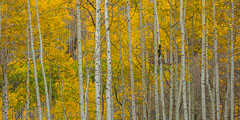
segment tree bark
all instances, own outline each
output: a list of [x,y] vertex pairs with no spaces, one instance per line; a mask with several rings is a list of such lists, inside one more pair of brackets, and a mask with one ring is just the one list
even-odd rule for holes
[[234,97],[235,99],[234,92],[234,67],[235,69],[234,64],[234,0],[231,0],[232,6],[232,19],[231,34],[231,62],[230,60],[231,64],[231,81],[230,85],[231,83],[230,98],[230,119],[233,120],[234,120],[235,116],[234,118],[235,112],[235,104],[234,99],[235,101]]
[[140,36],[141,48],[142,66],[142,87],[143,103],[143,120],[146,120],[147,118],[147,110],[146,103],[147,105],[146,90],[145,75],[145,55],[144,57],[145,53],[143,41],[143,31],[142,16],[142,4],[141,2],[143,1],[139,0],[139,10],[140,14],[139,12],[140,16],[140,32],[141,38]]
[[173,38],[172,33],[173,35],[172,16],[172,12],[173,8],[172,4],[172,0],[170,0],[170,98],[169,113],[169,120],[172,120],[173,116],[173,89],[174,85],[173,80],[173,52],[172,43],[173,39],[172,41]]
[[89,90],[89,77],[90,79],[89,73],[89,69],[87,57],[87,47],[86,43],[87,39],[86,38],[84,42],[85,50],[85,57],[86,71],[86,79],[87,83],[86,84],[85,99],[85,119],[88,120],[88,106],[89,102],[88,98]]
[[111,89],[112,81],[112,75],[111,60],[111,45],[110,40],[109,25],[109,21],[108,8],[108,4],[109,6],[108,0],[105,0],[105,22],[106,34],[107,50],[107,76],[106,91],[106,96],[107,112],[107,120],[111,120],[112,118],[112,112],[111,107],[112,107],[111,102],[111,98],[112,96],[111,91],[112,87]]
[[184,45],[185,38],[185,18],[183,18],[183,0],[180,0],[180,18],[181,34],[181,80],[183,87],[182,85],[183,89],[182,87],[183,91],[183,102],[184,116],[184,120],[188,120],[187,102],[186,91],[185,73],[185,43]]
[[29,33],[29,25],[27,25],[27,75],[26,88],[27,96],[26,100],[27,98],[26,103],[26,120],[30,119],[28,118],[29,116],[29,109],[30,99],[29,84],[29,65],[30,67],[29,63],[30,65],[29,60],[30,53],[29,49],[30,51],[29,46],[29,38],[30,40]]
[[31,45],[32,57],[34,68],[34,72],[35,88],[37,100],[37,106],[36,106],[38,110],[38,114],[39,120],[42,120],[41,106],[40,97],[39,88],[37,74],[36,62],[35,58],[34,43],[33,31],[32,26],[31,14],[30,7],[30,0],[28,0],[28,18],[30,30],[30,35]]
[[206,120],[206,107],[205,103],[206,105],[205,98],[205,58],[204,60],[205,56],[205,30],[206,26],[205,21],[205,0],[202,0],[202,10],[203,8],[202,15],[202,53],[201,58],[202,56],[201,72],[201,104],[202,116],[202,120]]
[[128,40],[129,45],[128,43],[129,49],[129,57],[130,73],[131,88],[132,96],[131,101],[132,105],[131,103],[132,109],[132,119],[135,120],[136,120],[136,115],[135,100],[134,85],[134,77],[133,73],[132,58],[132,52],[131,37],[131,26],[130,13],[130,9],[129,0],[127,0],[127,11],[128,27],[128,36],[129,42]]
[[78,50],[78,69],[79,85],[80,106],[81,119],[85,120],[84,107],[84,97],[83,82],[83,78],[82,63],[82,52],[81,47],[82,49],[82,43],[81,38],[82,40],[81,29],[82,29],[81,26],[81,21],[80,6],[79,0],[77,0],[77,34]]
[[120,19],[120,7],[118,7],[118,19],[119,17],[118,22],[119,36],[119,47],[120,45],[119,49],[120,59],[121,73],[122,87],[123,98],[122,101],[122,112],[121,116],[122,120],[125,120],[125,98],[126,100],[125,95],[125,82],[123,70],[122,54],[122,45],[121,34]]
[[47,119],[49,120],[51,119],[50,112],[49,101],[48,88],[46,78],[44,66],[43,61],[43,48],[42,37],[41,32],[39,18],[40,20],[39,16],[38,7],[38,0],[36,0],[36,12],[37,18],[38,30],[39,34],[40,46],[40,60],[42,71],[43,78],[44,82],[45,94],[46,99],[47,113]]
[[101,1],[100,0],[96,0],[96,23],[95,40],[95,100],[96,98],[95,102],[96,112],[95,110],[96,120],[101,120],[101,102],[100,104],[101,100],[101,60],[100,62],[101,57],[100,44],[101,46],[100,35],[100,28],[101,24],[100,17],[101,16],[100,5]]
[[[158,69],[157,71],[158,63],[158,54],[157,39],[157,22],[156,18],[157,20],[156,11],[157,9],[155,4],[157,3],[154,0],[154,84],[155,88],[154,90],[155,94],[154,92],[155,104],[156,120],[159,120],[160,113],[159,112],[159,103],[158,88]],[[160,48],[159,49],[160,51]],[[160,52],[159,53],[160,55]]]
[[216,17],[215,12],[216,14],[215,0],[211,1],[213,2],[213,13],[214,29],[214,55],[215,69],[214,67],[215,71],[215,75],[216,87],[216,104],[217,116],[217,120],[220,120],[220,98],[219,83],[219,79],[218,64],[218,59],[217,46],[218,42],[217,39],[218,41],[217,36],[217,26]]

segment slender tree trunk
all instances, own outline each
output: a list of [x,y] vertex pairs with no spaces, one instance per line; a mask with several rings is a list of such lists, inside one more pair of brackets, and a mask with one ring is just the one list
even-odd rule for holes
[[101,1],[100,0],[96,0],[96,23],[95,40],[95,100],[96,98],[95,102],[96,112],[95,111],[96,119],[97,120],[101,120],[101,102],[100,104],[101,100],[101,63],[100,58],[101,60],[100,51],[100,47],[101,43],[100,38],[100,23],[101,25],[100,16],[101,13],[100,9],[100,5]]
[[[159,120],[159,115],[160,117],[159,110],[159,103],[158,88],[158,72],[157,68],[158,64],[158,54],[157,39],[157,22],[156,9],[157,9],[155,5],[155,0],[154,2],[154,82],[155,80],[154,84],[155,88],[154,90],[155,94],[154,92],[155,102],[155,108],[156,116],[156,120]],[[159,49],[160,51],[160,48]],[[159,53],[160,55],[160,52]]]
[[131,37],[131,26],[130,9],[129,0],[127,0],[127,11],[128,27],[128,35],[129,43],[128,41],[129,45],[128,44],[129,48],[129,57],[130,73],[131,88],[132,96],[132,101],[131,99],[132,106],[131,104],[132,108],[131,108],[132,110],[132,119],[135,120],[136,120],[136,113],[135,102],[134,87],[134,78],[133,73],[132,58],[132,52]]
[[112,93],[111,95],[112,75],[111,60],[111,45],[110,40],[109,25],[109,21],[108,8],[108,4],[109,6],[108,0],[105,0],[105,22],[106,34],[107,50],[107,76],[106,91],[106,96],[107,112],[107,120],[111,120],[112,118],[111,101]]
[[[2,91],[2,118],[3,120],[7,120],[11,117],[8,117],[8,103],[9,105],[8,96],[8,71],[7,73],[8,67],[8,54],[7,47],[8,46],[4,46],[2,56],[3,65],[2,66],[3,76]],[[6,43],[4,44],[6,45]]]
[[120,18],[120,7],[118,7],[118,19],[119,17],[118,22],[119,36],[119,47],[120,45],[119,49],[120,59],[121,73],[122,87],[122,92],[123,96],[122,103],[122,115],[121,116],[122,120],[125,120],[125,82],[123,70],[122,54],[122,48],[121,33]]
[[37,100],[37,106],[36,106],[38,110],[38,114],[39,120],[42,120],[41,106],[40,97],[38,82],[37,73],[36,62],[35,58],[34,43],[33,31],[32,26],[31,14],[30,7],[30,0],[28,0],[28,18],[30,30],[30,35],[31,45],[32,53],[32,57],[34,68],[34,74],[35,84],[35,88]]
[[89,77],[90,79],[89,73],[89,69],[87,57],[87,47],[86,43],[87,39],[86,38],[84,42],[85,50],[85,57],[86,71],[86,79],[87,83],[86,84],[85,99],[85,119],[88,120],[88,106],[89,102],[88,98],[89,90]]
[[63,80],[61,78],[60,72],[58,67],[57,70],[58,68],[58,75],[59,79],[61,82],[61,92],[60,96],[61,94],[61,99],[63,110],[64,116],[64,120],[67,120],[66,108],[65,108],[63,94]]
[[52,107],[52,70],[50,65],[50,69],[49,82],[49,99],[50,111]]
[[175,79],[174,77],[175,81],[174,79],[175,83],[175,108],[176,116],[180,115],[179,114],[178,109],[176,106],[177,106],[178,96],[177,98],[179,90],[178,87],[178,81],[179,83],[178,78],[178,48],[176,38],[177,40],[177,17],[176,19],[177,10],[176,12],[177,6],[177,0],[175,0],[175,4],[174,19],[174,51],[175,49],[174,56],[174,60],[175,68],[174,66],[175,70],[173,71],[175,71],[174,75]]
[[[213,120],[217,119],[215,117],[215,102],[213,96],[214,92],[213,94],[213,89],[210,85],[209,80],[209,76],[208,61],[208,19],[206,18],[206,48],[205,54],[206,54],[205,58],[206,62],[206,67],[205,65],[206,69],[205,67],[206,71],[205,69],[206,73],[206,83],[208,87],[209,91],[208,89],[210,97],[211,101],[211,116],[212,120]],[[206,12],[206,17],[207,17],[208,16],[208,12]]]
[[[229,63],[230,59],[229,57],[230,49],[229,51],[230,45],[230,41],[229,39],[230,31],[229,27],[231,26],[228,26],[227,41],[227,90],[225,99],[224,112],[224,119],[227,120],[229,117],[229,100],[230,100],[229,98],[230,94],[229,96],[230,92],[230,79],[229,81],[230,77],[229,75],[230,71],[230,68]],[[227,21],[228,25],[230,25],[229,16],[228,10],[226,13],[227,15]]]
[[29,84],[29,63],[30,65],[29,60],[30,53],[29,49],[30,51],[29,44],[29,38],[30,40],[29,33],[29,25],[27,25],[27,74],[26,89],[27,94],[26,107],[26,120],[30,119],[29,118],[29,109],[30,99]]
[[173,37],[172,38],[173,34],[172,36],[173,32],[172,19],[172,12],[173,8],[172,4],[172,0],[170,0],[170,99],[169,114],[169,120],[172,120],[173,116],[173,89],[174,85],[173,80],[173,52],[172,43],[173,39],[172,41]]
[[185,45],[184,43],[185,39],[185,26],[184,28],[185,22],[183,18],[183,0],[180,0],[180,18],[181,34],[181,80],[183,87],[182,85],[183,89],[182,87],[183,91],[183,102],[184,116],[184,120],[188,120],[187,102],[186,91],[185,73],[185,47],[184,49]]
[[165,109],[165,105],[164,98],[165,100],[164,91],[163,83],[164,85],[163,80],[163,74],[162,59],[161,48],[160,33],[159,26],[158,15],[157,8],[157,4],[156,0],[154,0],[154,8],[155,18],[157,30],[157,34],[156,35],[158,39],[159,51],[159,53],[160,55],[158,59],[159,59],[160,66],[159,64],[160,70],[160,98],[162,105],[161,103],[162,109],[162,115],[164,120],[166,120]]
[[217,26],[216,17],[215,12],[216,14],[215,0],[213,0],[213,13],[214,29],[214,58],[215,66],[214,70],[215,69],[216,89],[216,104],[217,116],[217,120],[220,120],[220,98],[219,83],[219,79],[218,64],[218,59],[217,46],[218,42],[217,41]]
[[190,66],[191,62],[190,61],[190,48],[189,39],[187,36],[187,43],[188,49],[187,53],[188,65],[187,63],[188,67],[187,65],[188,69],[187,67],[188,73],[188,119],[191,120],[192,118],[191,119],[192,108],[191,110],[192,106],[192,99],[191,98],[192,96],[191,91],[192,93],[191,88],[191,84],[192,80],[191,82]]
[[233,120],[234,120],[235,110],[235,104],[234,99],[235,101],[234,97],[235,99],[234,92],[234,67],[235,69],[234,64],[234,0],[231,0],[232,6],[232,19],[231,34],[231,62],[230,60],[231,64],[231,83],[230,98],[230,119]]
[[46,78],[44,66],[43,61],[43,48],[42,43],[43,45],[42,41],[42,37],[41,32],[39,18],[40,20],[38,10],[38,0],[36,0],[36,10],[37,18],[38,30],[39,34],[40,46],[40,60],[42,71],[43,78],[44,82],[45,92],[46,101],[47,111],[47,119],[49,120],[51,119],[50,116],[51,118],[50,113],[49,100],[48,96],[49,98],[48,93],[48,88]]
[[84,97],[83,82],[83,78],[82,63],[82,52],[81,47],[82,49],[82,44],[81,37],[82,39],[81,31],[82,27],[81,29],[81,20],[80,9],[80,5],[79,0],[77,0],[77,38],[78,42],[77,40],[78,44],[78,70],[79,84],[80,100],[80,107],[81,119],[85,120],[84,107]]
[[206,107],[205,103],[206,105],[205,98],[205,58],[204,60],[205,56],[205,26],[206,28],[205,19],[205,0],[202,0],[202,10],[203,8],[202,17],[202,57],[201,72],[201,104],[202,116],[202,120],[206,120]]
[[[3,48],[2,57],[3,64],[2,67],[3,75],[2,90],[2,119],[4,120],[8,120],[8,103],[9,105],[8,98],[8,75],[7,71],[8,67],[8,57],[7,48],[6,46]],[[2,16],[1,11],[2,5],[1,3],[0,14],[0,38],[2,38],[1,31],[2,27],[1,23],[2,25]],[[5,44],[6,45],[6,41]]]
[[140,30],[141,38],[140,36],[141,45],[141,49],[142,65],[142,87],[143,103],[143,120],[146,120],[147,118],[147,112],[146,103],[147,105],[146,90],[145,75],[145,56],[144,56],[145,54],[143,40],[143,31],[142,16],[142,6],[141,2],[143,1],[139,0],[139,8],[140,14],[139,12],[140,16]]

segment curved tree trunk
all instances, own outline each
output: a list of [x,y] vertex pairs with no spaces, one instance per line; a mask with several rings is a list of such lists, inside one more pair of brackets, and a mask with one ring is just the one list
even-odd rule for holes
[[46,78],[44,66],[43,61],[43,48],[42,37],[41,32],[39,18],[40,20],[38,10],[38,0],[36,0],[36,10],[37,18],[38,30],[39,34],[40,46],[40,60],[42,71],[43,78],[44,82],[45,94],[46,99],[47,113],[47,119],[49,120],[51,119],[50,116],[51,118],[50,113],[49,101],[48,88]]
[[40,97],[39,88],[37,74],[36,62],[35,58],[34,43],[33,33],[32,24],[31,16],[30,5],[30,0],[28,0],[28,19],[30,30],[30,37],[31,43],[32,57],[34,68],[34,72],[35,88],[37,100],[37,106],[36,106],[38,110],[38,114],[39,120],[42,120],[41,106]]

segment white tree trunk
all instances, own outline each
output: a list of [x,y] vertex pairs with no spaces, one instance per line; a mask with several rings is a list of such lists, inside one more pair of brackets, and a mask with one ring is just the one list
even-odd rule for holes
[[63,80],[61,78],[60,72],[58,67],[57,66],[59,80],[61,81],[61,91],[60,89],[61,95],[60,93],[61,99],[63,110],[64,116],[64,120],[67,120],[66,108],[65,108],[63,94]]
[[77,6],[76,4],[77,8],[77,34],[78,50],[78,69],[79,85],[80,106],[81,119],[84,120],[85,120],[84,107],[84,96],[83,81],[83,77],[82,62],[82,52],[81,47],[82,49],[82,43],[81,38],[82,40],[81,29],[82,29],[81,26],[81,20],[80,5],[79,0],[77,0]]
[[120,7],[118,7],[118,22],[119,36],[119,47],[120,45],[119,49],[120,59],[121,73],[122,87],[122,92],[123,96],[122,103],[122,114],[121,116],[122,120],[125,120],[125,82],[123,70],[122,54],[122,46],[121,33],[120,18]]
[[88,120],[88,107],[89,101],[88,101],[89,87],[89,77],[90,79],[89,73],[89,69],[87,57],[87,47],[86,43],[87,39],[86,38],[84,42],[85,50],[85,57],[86,71],[86,79],[87,83],[86,84],[85,99],[85,119]]
[[155,104],[156,120],[159,120],[159,115],[160,117],[159,110],[159,103],[158,88],[158,69],[157,71],[158,63],[158,54],[157,39],[157,22],[156,9],[157,9],[155,4],[155,0],[154,2],[154,82],[155,80],[154,84],[155,88],[154,90],[155,94],[154,92]]
[[29,49],[30,51],[29,46],[29,38],[30,40],[29,33],[29,25],[27,25],[27,74],[26,89],[27,94],[26,107],[26,120],[30,119],[28,118],[29,116],[29,109],[30,99],[29,84],[29,63],[30,65],[29,60],[30,53]]
[[31,14],[30,7],[30,0],[28,0],[28,19],[30,30],[30,35],[31,45],[32,57],[34,68],[34,72],[35,88],[37,100],[37,106],[36,106],[38,110],[38,114],[39,120],[42,120],[41,106],[40,97],[38,82],[37,73],[36,62],[35,58],[34,43],[33,31],[32,26]]
[[48,88],[46,78],[44,66],[43,61],[43,48],[42,37],[41,32],[39,18],[40,20],[39,16],[38,7],[38,0],[36,0],[36,10],[37,18],[38,30],[39,34],[40,46],[40,60],[42,71],[43,78],[44,82],[45,94],[46,99],[47,113],[47,119],[49,120],[51,119],[50,116],[51,118],[50,114],[49,99],[48,92]]
[[[163,120],[166,120],[165,109],[165,105],[164,98],[165,100],[164,91],[163,83],[164,85],[163,80],[163,73],[162,60],[162,56],[161,53],[158,59],[159,59],[160,66],[159,64],[160,70],[160,98],[162,105],[161,103],[162,111]],[[160,51],[161,51],[161,47],[160,34],[159,26],[158,15],[157,8],[157,4],[156,0],[154,0],[154,8],[155,16],[157,31],[157,35],[158,43]]]
[[213,13],[214,29],[214,55],[215,69],[214,67],[215,71],[215,74],[216,88],[215,87],[216,91],[216,104],[217,116],[217,120],[220,120],[220,98],[219,83],[219,79],[218,64],[218,59],[217,46],[218,42],[216,41],[218,40],[217,37],[217,26],[216,17],[215,12],[216,14],[215,0],[211,1],[213,2]]
[[129,0],[127,0],[127,11],[128,27],[128,35],[129,43],[128,41],[129,45],[128,43],[129,49],[129,57],[130,73],[131,89],[132,94],[131,103],[132,109],[131,107],[132,111],[132,119],[135,120],[136,120],[136,114],[135,101],[134,86],[134,79],[133,72],[132,57],[132,52],[131,37],[131,26],[130,13],[130,9]]
[[172,4],[172,0],[170,0],[170,98],[169,113],[169,120],[172,120],[173,116],[173,89],[174,85],[173,78],[173,51],[172,44],[173,38],[172,33],[173,35],[172,16],[172,12],[173,8]]
[[[184,120],[188,120],[187,101],[186,89],[185,74],[185,47],[184,49],[185,45],[184,43],[185,39],[185,26],[184,28],[185,22],[183,18],[183,0],[180,0],[180,18],[181,34],[181,80],[183,87],[182,85],[183,93],[183,102],[184,116]],[[179,95],[178,97],[180,97]]]
[[[7,48],[6,45],[3,49],[2,53],[2,57],[1,57],[3,62],[2,66],[3,76],[2,93],[2,119],[4,120],[8,120],[8,76],[7,78],[8,74],[7,76],[8,62]],[[1,32],[2,26],[1,27],[2,21],[2,16],[1,11],[2,5],[1,3],[0,14],[0,38],[2,38]]]
[[[211,110],[211,117],[213,120],[217,119],[215,117],[215,101],[213,95],[214,93],[212,92],[214,92],[212,87],[210,85],[209,80],[209,76],[208,61],[208,18],[206,18],[206,37],[205,35],[206,39],[206,45],[205,58],[206,64],[205,68],[206,70],[205,69],[206,73],[206,84],[208,88],[209,93],[211,102],[211,108],[210,106]],[[206,12],[206,17],[208,16],[208,12]]]
[[140,36],[141,48],[142,66],[142,87],[143,103],[143,120],[146,120],[147,118],[147,110],[146,106],[147,102],[146,94],[146,90],[145,87],[146,89],[145,76],[145,56],[144,56],[145,54],[143,40],[143,31],[142,16],[142,4],[141,2],[143,1],[139,0],[139,10],[140,14],[139,12],[140,16],[140,32],[141,38]]
[[202,15],[202,54],[201,58],[202,56],[201,72],[201,104],[202,116],[202,120],[206,120],[206,107],[205,103],[206,105],[205,98],[205,58],[204,60],[205,56],[205,26],[206,28],[205,19],[205,0],[202,0],[202,10],[203,8]]
[[[230,92],[230,75],[229,77],[230,70],[229,70],[230,68],[229,63],[230,59],[229,57],[230,49],[229,51],[230,45],[229,37],[230,33],[230,31],[229,27],[231,26],[228,26],[227,41],[227,90],[225,99],[224,112],[224,119],[227,120],[229,117],[229,100],[230,100],[229,98],[230,94],[229,96]],[[230,25],[229,16],[229,11],[226,12],[227,16],[227,21],[228,25]]]
[[112,118],[112,112],[111,107],[112,109],[111,100],[112,95],[111,93],[112,85],[111,87],[112,83],[112,75],[111,60],[111,45],[110,40],[109,25],[109,21],[108,8],[108,4],[109,6],[108,0],[105,0],[105,22],[106,34],[107,50],[107,76],[106,91],[106,96],[107,112],[107,120],[111,120]]
[[100,50],[101,46],[100,48],[101,43],[100,38],[100,28],[101,24],[100,17],[101,16],[100,5],[101,1],[100,0],[96,0],[96,23],[95,40],[95,100],[96,98],[95,103],[96,110],[95,112],[96,120],[101,120],[101,102],[100,104],[101,100],[101,60],[100,62],[101,56],[100,57],[101,52]]
[[235,110],[235,104],[234,99],[235,101],[234,97],[235,99],[234,92],[234,67],[235,69],[234,64],[234,2],[235,1],[231,0],[232,4],[232,19],[231,34],[231,62],[230,60],[231,64],[231,85],[230,89],[231,87],[230,94],[230,119],[233,120],[234,120]]

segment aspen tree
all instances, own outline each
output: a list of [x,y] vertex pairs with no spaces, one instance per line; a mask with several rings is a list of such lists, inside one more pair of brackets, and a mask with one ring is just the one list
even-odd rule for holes
[[129,0],[127,0],[127,11],[128,27],[128,36],[129,42],[128,40],[129,45],[128,43],[129,49],[129,57],[130,73],[131,89],[132,95],[131,102],[132,106],[131,104],[132,108],[131,108],[132,110],[132,119],[135,120],[136,120],[136,113],[135,102],[134,87],[134,79],[133,72],[132,57],[132,52],[131,37],[131,26],[130,9]]
[[119,35],[118,40],[119,38],[119,53],[120,59],[121,73],[122,87],[122,91],[123,97],[122,102],[122,106],[121,110],[122,108],[122,112],[121,116],[122,120],[125,120],[125,82],[123,70],[122,54],[122,46],[121,33],[120,18],[120,8],[118,5],[118,25]]
[[159,120],[159,115],[160,117],[159,110],[159,103],[158,88],[158,73],[157,69],[158,63],[158,54],[157,39],[157,22],[156,18],[157,19],[156,13],[155,0],[154,2],[154,85],[155,87],[154,92],[155,104],[156,120]]
[[27,26],[27,74],[26,89],[27,94],[26,107],[26,120],[30,119],[28,118],[29,116],[29,109],[30,99],[29,84],[29,65],[30,67],[29,63],[30,65],[29,60],[30,53],[29,49],[30,51],[29,46],[29,38],[30,40],[29,35],[29,23]]
[[212,92],[214,92],[212,87],[210,85],[209,80],[209,76],[208,61],[208,19],[207,15],[208,17],[208,12],[206,12],[206,49],[205,53],[206,51],[205,55],[206,67],[205,65],[206,69],[205,67],[206,71],[205,69],[206,73],[206,84],[208,88],[209,93],[211,101],[211,117],[213,120],[217,119],[215,117],[215,102],[213,96],[214,93]]
[[[4,120],[8,120],[8,103],[9,105],[8,96],[8,71],[7,73],[8,65],[8,56],[6,42],[5,40],[5,45],[2,52],[2,56],[1,54],[3,63],[2,65],[3,77],[2,92],[2,119]],[[0,37],[2,40],[2,33],[1,35],[2,27],[2,13],[1,15],[2,9],[2,5],[1,3],[0,12]]]
[[173,86],[174,88],[173,79],[173,51],[172,44],[173,34],[172,36],[173,32],[173,30],[172,26],[173,28],[172,21],[172,11],[173,9],[172,0],[170,0],[170,99],[169,114],[169,120],[172,120],[173,114]]
[[40,48],[40,60],[42,71],[43,78],[44,82],[45,94],[46,99],[47,113],[47,119],[49,120],[51,119],[50,116],[51,118],[50,113],[49,101],[48,88],[46,78],[44,66],[43,61],[43,48],[42,37],[41,32],[39,18],[40,20],[38,10],[38,0],[36,0],[36,10],[37,18],[38,30],[39,34]]
[[230,120],[234,120],[235,116],[234,118],[235,112],[235,104],[234,99],[235,101],[234,97],[235,99],[234,92],[234,0],[231,0],[232,6],[232,19],[231,34],[231,61],[230,59],[231,65],[231,81],[230,85],[231,83],[230,87],[231,85],[230,90],[231,88],[230,93]]
[[202,10],[203,8],[202,13],[202,52],[201,59],[202,57],[201,70],[201,104],[202,116],[202,120],[206,120],[206,107],[205,103],[206,105],[205,98],[205,58],[204,60],[205,56],[205,26],[206,28],[205,19],[205,13],[206,15],[205,10],[205,0],[202,0]]
[[217,120],[220,120],[220,98],[219,83],[219,79],[218,64],[218,59],[217,44],[218,44],[217,39],[218,41],[217,36],[217,26],[216,17],[216,13],[215,0],[213,0],[213,13],[214,29],[214,55],[215,69],[214,67],[215,71],[215,75],[216,87],[216,104],[217,116]]
[[108,4],[109,6],[108,0],[105,0],[105,22],[106,34],[107,50],[107,77],[106,92],[106,96],[107,112],[107,120],[111,120],[112,118],[112,113],[113,115],[111,108],[111,93],[112,77],[111,61],[111,45],[110,40],[109,25],[109,21],[108,8]]
[[88,106],[89,102],[88,98],[89,90],[89,77],[90,79],[89,73],[89,69],[87,57],[87,47],[86,43],[87,39],[85,39],[84,44],[85,49],[85,53],[83,54],[85,54],[85,58],[86,70],[86,82],[87,80],[86,84],[85,99],[85,119],[88,120]]
[[35,87],[36,95],[37,99],[37,103],[38,115],[39,120],[42,120],[41,106],[40,97],[39,88],[37,74],[36,62],[35,57],[34,42],[33,32],[32,25],[31,15],[30,4],[30,0],[28,0],[28,17],[30,32],[31,48],[32,53],[32,57],[34,69],[34,73]]
[[229,64],[230,60],[229,56],[230,52],[229,47],[230,49],[230,43],[229,36],[230,38],[229,34],[230,36],[230,31],[229,27],[230,27],[229,15],[229,11],[227,9],[226,15],[227,13],[226,17],[227,15],[227,22],[229,26],[228,25],[227,36],[227,89],[225,98],[224,113],[224,119],[227,120],[229,117],[229,102],[230,98],[229,100],[230,88],[230,75],[229,77],[230,69],[229,71],[230,67]]
[[[164,120],[166,119],[165,111],[165,107],[164,96],[165,98],[164,94],[163,79],[163,74],[162,59],[162,55],[160,53],[159,59],[158,57],[159,61],[160,65],[159,63],[160,71],[160,98],[162,105],[161,103],[162,107],[162,115]],[[161,52],[161,48],[160,33],[159,26],[158,15],[157,8],[157,4],[156,0],[154,0],[154,9],[155,15],[154,13],[155,17],[156,24],[157,30],[157,36],[156,34],[158,41],[159,49]]]
[[82,29],[81,26],[81,20],[80,5],[79,0],[77,0],[77,6],[76,4],[77,8],[77,35],[78,51],[78,72],[79,82],[80,102],[80,107],[81,119],[85,120],[84,107],[84,97],[83,82],[83,77],[82,62],[82,52],[81,47],[82,49],[82,43],[81,38],[82,40],[81,29]]
[[100,58],[101,60],[100,53],[101,55],[100,47],[101,43],[100,38],[100,27],[101,23],[100,19],[101,15],[100,6],[101,1],[100,0],[96,0],[96,23],[95,30],[96,28],[95,35],[95,100],[96,98],[95,102],[95,106],[96,108],[95,112],[96,120],[101,120],[101,102],[100,104],[101,100],[101,65]]
[[[180,0],[180,18],[181,34],[181,78],[180,82],[182,82],[183,96],[182,95],[183,99],[183,103],[184,115],[184,120],[188,120],[187,102],[186,93],[186,89],[185,74],[185,43],[184,45],[185,37],[185,18],[182,17],[184,17],[183,14],[183,0]],[[178,97],[180,97],[179,95]]]
[[140,14],[139,12],[140,16],[140,37],[141,35],[140,39],[141,45],[141,49],[142,65],[142,86],[143,102],[143,120],[146,120],[147,118],[147,112],[146,103],[147,105],[146,90],[145,75],[145,58],[144,54],[145,54],[143,42],[143,31],[142,16],[142,4],[141,2],[143,1],[139,0],[139,10]]

